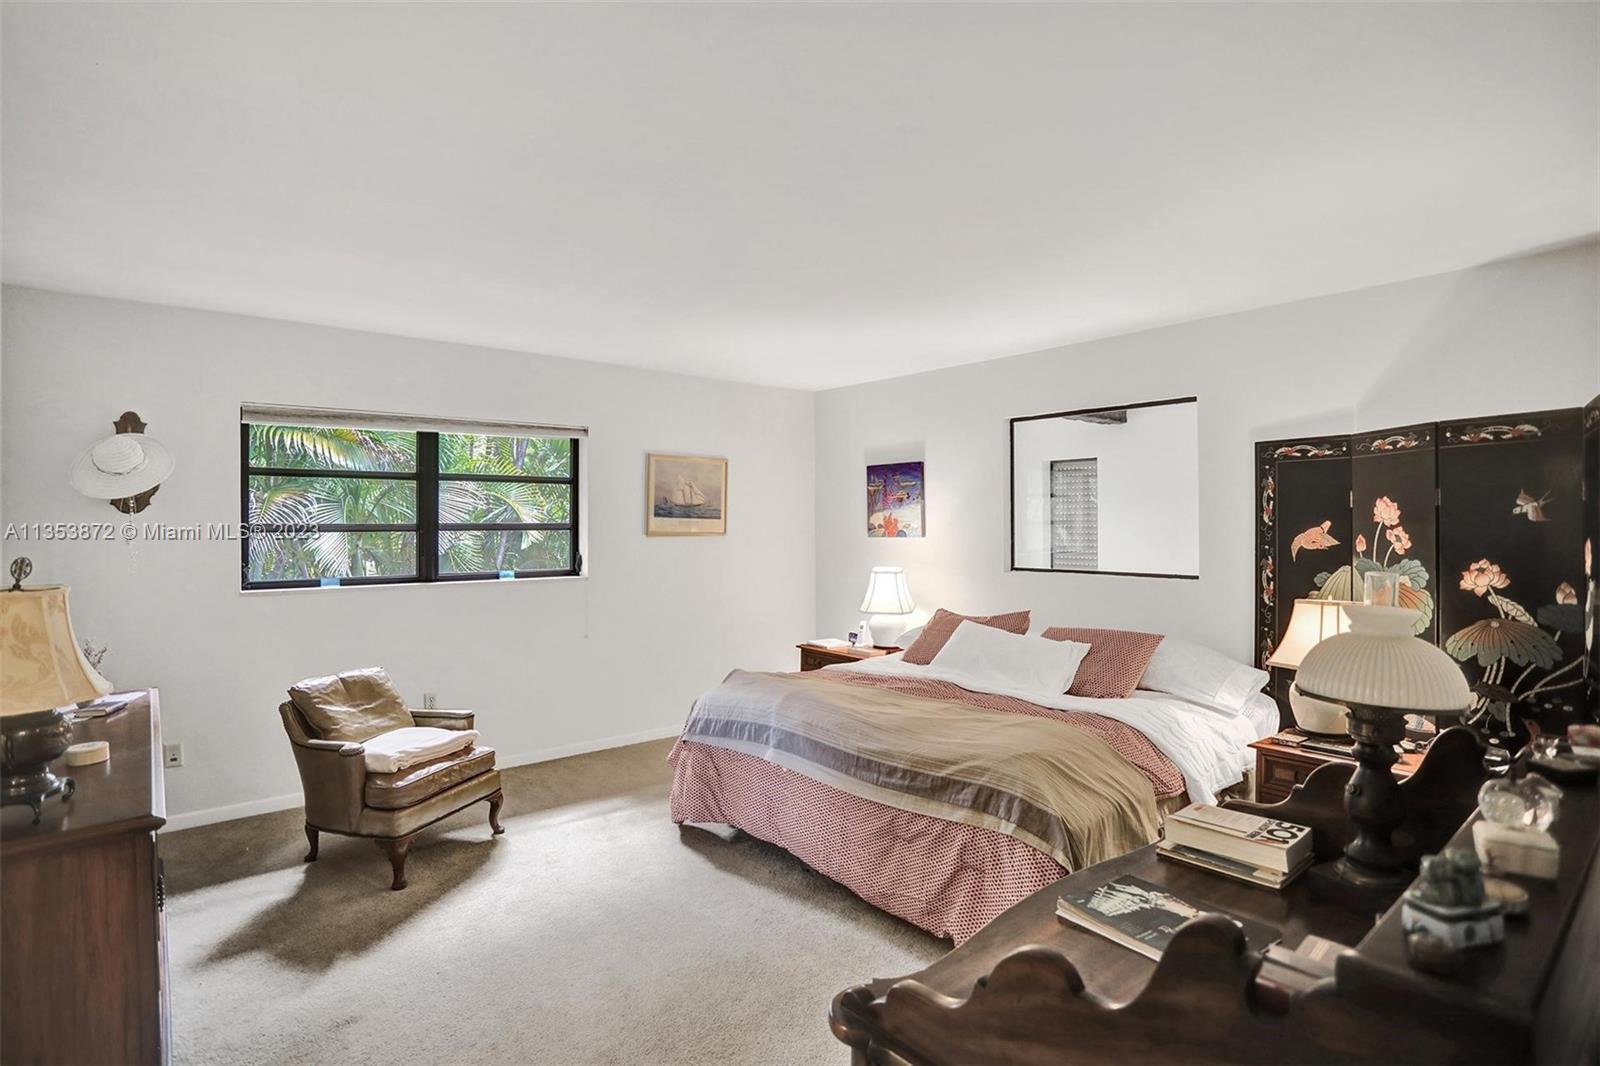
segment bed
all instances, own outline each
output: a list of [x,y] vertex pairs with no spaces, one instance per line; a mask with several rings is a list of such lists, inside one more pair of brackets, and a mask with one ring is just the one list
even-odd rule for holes
[[[780,847],[878,907],[959,945],[1016,902],[1071,871],[1153,841],[1163,816],[1193,801],[1211,802],[1238,785],[1251,762],[1247,744],[1278,729],[1278,709],[1271,699],[1257,691],[1232,715],[1165,693],[1139,690],[1127,699],[1048,698],[1012,691],[895,655],[801,674],[756,674],[738,671],[700,700],[668,758],[672,767],[671,816],[676,823],[722,823]],[[939,744],[921,744],[924,735],[939,735]]]

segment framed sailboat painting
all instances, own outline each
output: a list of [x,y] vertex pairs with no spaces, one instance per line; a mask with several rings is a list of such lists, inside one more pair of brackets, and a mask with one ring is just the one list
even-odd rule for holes
[[726,508],[728,463],[727,459],[650,453],[648,457],[646,534],[650,536],[724,535],[726,531]]

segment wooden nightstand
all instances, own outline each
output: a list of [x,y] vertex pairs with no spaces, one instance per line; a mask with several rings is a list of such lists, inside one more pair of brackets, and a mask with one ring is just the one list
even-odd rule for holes
[[[1336,755],[1308,750],[1285,743],[1279,739],[1279,734],[1249,744],[1256,752],[1255,803],[1279,803],[1317,767],[1332,762],[1354,762]],[[1398,778],[1408,778],[1420,763],[1424,752],[1402,754],[1393,771]]]
[[807,643],[797,644],[800,655],[800,671],[809,671],[836,664],[854,662],[886,655],[903,650],[898,647],[882,648],[859,648],[847,646],[829,647]]

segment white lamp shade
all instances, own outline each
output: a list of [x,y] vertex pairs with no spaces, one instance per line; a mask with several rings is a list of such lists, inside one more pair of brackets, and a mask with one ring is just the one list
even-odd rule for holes
[[67,587],[57,585],[0,592],[0,717],[32,713],[95,698],[111,691],[111,685],[86,661],[71,625]]
[[1343,607],[1351,622],[1351,631],[1324,639],[1306,652],[1299,665],[1296,686],[1306,694],[1326,700],[1392,709],[1398,712],[1439,713],[1461,712],[1471,706],[1472,696],[1460,666],[1440,648],[1412,634],[1419,612],[1407,608],[1352,604]]
[[1267,666],[1291,669],[1298,668],[1307,652],[1323,640],[1350,629],[1349,618],[1344,609],[1351,604],[1347,601],[1312,599],[1297,599],[1294,604],[1291,617],[1283,638],[1267,661]]
[[902,567],[879,566],[873,568],[869,577],[869,583],[859,610],[869,614],[902,615],[911,613],[915,607]]

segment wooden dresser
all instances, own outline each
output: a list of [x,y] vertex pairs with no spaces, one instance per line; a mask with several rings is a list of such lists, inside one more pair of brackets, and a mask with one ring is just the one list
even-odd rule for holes
[[[1377,918],[1320,900],[1304,876],[1279,893],[1159,859],[1153,845],[1081,871],[1024,899],[943,958],[915,974],[856,985],[834,997],[829,1021],[856,1066],[1003,1062],[1017,1066],[1087,1066],[1110,1062],[1250,1064],[1309,1063],[1600,1063],[1595,959],[1600,957],[1600,799],[1592,785],[1568,788],[1553,833],[1562,846],[1559,877],[1552,882],[1509,877],[1529,891],[1530,914],[1506,923],[1505,943],[1477,951],[1461,971],[1449,977],[1429,976],[1409,967],[1398,903]],[[1261,964],[1229,921],[1205,914],[1179,931],[1159,963],[1055,917],[1055,903],[1064,890],[1124,874],[1137,875],[1182,896],[1276,927],[1289,948],[1311,933],[1355,948],[1337,959],[1335,976],[1299,993],[1277,992],[1259,981]],[[1444,765],[1423,763],[1403,785],[1411,806],[1403,829],[1421,854],[1445,844],[1470,848],[1476,786]],[[1320,768],[1279,807],[1229,802],[1231,806],[1312,825],[1319,860],[1335,857],[1350,834],[1340,801],[1352,766],[1332,761]],[[1429,757],[1454,757],[1462,747],[1440,738]],[[1474,742],[1467,753],[1481,772],[1481,756]]]
[[76,724],[73,741],[106,740],[112,749],[110,761],[84,768],[53,764],[55,772],[76,778],[77,788],[71,799],[48,798],[39,825],[26,806],[7,806],[0,817],[0,1056],[5,1063],[160,1063],[169,1053],[164,902],[155,832],[166,822],[157,691],[150,689],[113,717]]

